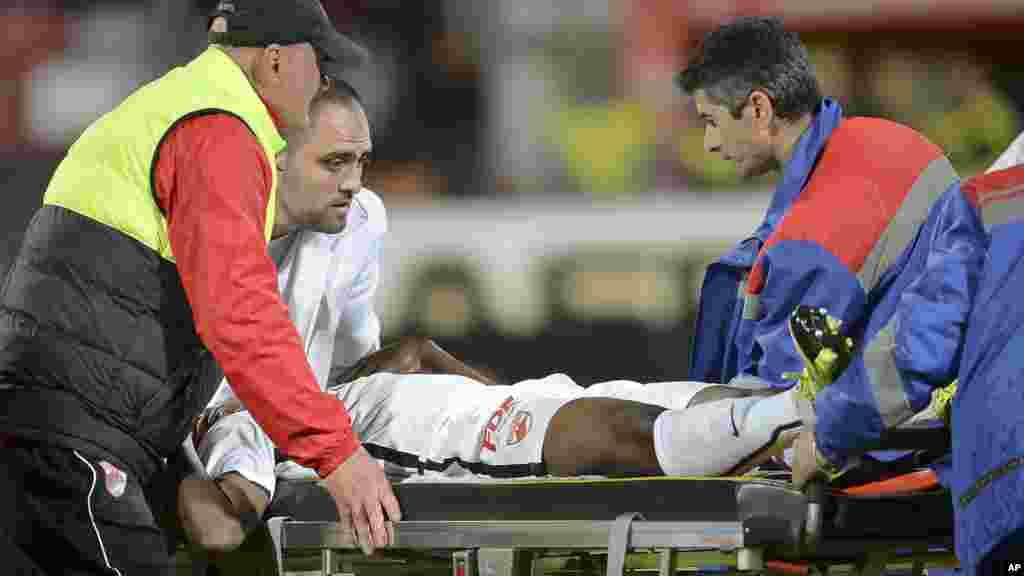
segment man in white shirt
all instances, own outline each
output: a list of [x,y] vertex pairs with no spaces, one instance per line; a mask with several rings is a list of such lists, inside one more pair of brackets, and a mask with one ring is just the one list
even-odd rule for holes
[[[362,186],[363,169],[368,162],[372,144],[366,115],[353,88],[342,82],[336,82],[315,100],[310,109],[311,126],[288,136],[289,146],[276,160],[280,175],[278,201],[269,252],[277,267],[280,292],[299,333],[318,382],[324,389],[332,371],[344,370],[380,348],[380,323],[372,304],[379,280],[379,260],[382,241],[387,229],[386,213],[380,197]],[[201,544],[212,537],[199,531],[208,514],[227,514],[230,518],[261,513],[259,504],[268,497],[244,479],[250,468],[244,448],[228,440],[217,444],[214,449],[228,455],[225,459],[192,463],[206,469],[207,475],[187,478],[179,489],[179,516],[190,539]],[[238,403],[226,380],[208,406],[215,407]],[[186,453],[195,457],[191,437],[185,441]],[[262,441],[271,442],[261,429]]]

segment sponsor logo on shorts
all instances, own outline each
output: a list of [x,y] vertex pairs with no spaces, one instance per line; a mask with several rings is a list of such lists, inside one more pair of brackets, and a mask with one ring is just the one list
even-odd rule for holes
[[124,493],[127,483],[127,474],[107,461],[101,461],[97,464],[104,470],[104,481],[107,492],[114,498],[118,498]]
[[492,415],[485,426],[481,443],[481,448],[495,452],[497,447],[496,444],[496,438],[503,427],[508,421],[508,417],[513,411],[516,405],[514,398],[510,396],[502,402],[502,403]]
[[532,425],[532,414],[528,411],[518,411],[512,419],[506,444],[509,446],[513,446],[523,441],[529,433]]

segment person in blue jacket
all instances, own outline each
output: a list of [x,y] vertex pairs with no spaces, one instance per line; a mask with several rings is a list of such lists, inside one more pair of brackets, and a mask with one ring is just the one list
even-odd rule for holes
[[971,188],[990,236],[989,251],[981,281],[968,322],[957,390],[952,403],[953,466],[952,489],[956,518],[956,549],[961,565],[969,569],[977,566],[977,573],[1007,573],[1009,562],[1024,563],[1024,395],[1024,361],[1014,351],[1024,345],[1024,308],[1020,304],[1020,282],[1024,283],[1024,164],[979,177]]
[[[775,18],[743,17],[708,33],[694,61],[676,77],[679,85],[692,97],[704,126],[705,148],[735,162],[740,174],[753,177],[773,170],[782,173],[763,221],[753,233],[708,267],[703,281],[688,380],[741,384],[752,382],[779,390],[791,388],[804,362],[788,331],[788,319],[798,305],[828,308],[855,341],[863,341],[882,328],[870,320],[895,307],[906,290],[913,289],[924,312],[912,351],[904,359],[912,371],[954,373],[960,340],[945,333],[948,323],[965,319],[970,305],[973,274],[981,265],[986,237],[975,210],[961,191],[959,177],[941,150],[911,128],[879,118],[844,117],[840,104],[822,96],[804,45]],[[902,402],[901,389],[857,389],[865,402],[872,393]],[[929,262],[941,260],[936,276],[912,286]]]
[[[852,357],[848,367],[831,383],[823,379],[815,402],[817,419],[813,432],[802,433],[795,443],[794,480],[798,485],[823,472],[834,472],[887,427],[900,423],[907,411],[876,396],[874,402],[852,402],[881,375],[905,392],[907,406],[919,405],[930,392],[956,380],[951,406],[952,467],[944,476],[951,489],[956,520],[956,553],[964,572],[971,574],[1007,573],[1009,562],[1024,562],[1024,384],[1024,364],[1014,350],[1024,342],[1024,307],[1019,306],[1019,282],[1024,279],[1024,164],[974,177],[963,184],[964,195],[977,207],[989,238],[988,251],[979,275],[974,269],[952,273],[940,258],[931,263],[880,332]],[[944,317],[930,317],[930,309],[920,307],[919,292],[939,277],[960,276],[973,284],[973,305],[966,322],[952,321],[943,326]],[[932,363],[931,367],[908,363],[905,354],[924,355],[921,325],[942,329],[948,339],[961,341],[957,357]],[[959,361],[953,371],[945,367],[949,360]],[[843,352],[834,350],[832,357],[839,358]]]

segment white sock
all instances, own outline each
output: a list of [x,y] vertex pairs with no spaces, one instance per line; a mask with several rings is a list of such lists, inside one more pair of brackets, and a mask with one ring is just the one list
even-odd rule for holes
[[701,404],[682,410],[668,410],[659,415],[654,424],[654,440],[656,456],[663,471],[669,475],[688,475],[709,476],[723,474],[733,468],[745,458],[771,443],[775,432],[800,422],[800,416],[792,389],[772,396],[720,400]]

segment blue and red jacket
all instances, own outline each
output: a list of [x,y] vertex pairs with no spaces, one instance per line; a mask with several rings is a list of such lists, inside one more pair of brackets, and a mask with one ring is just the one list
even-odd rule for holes
[[965,194],[975,199],[990,237],[988,254],[966,329],[958,387],[952,406],[953,459],[950,479],[957,524],[955,533],[957,556],[967,573],[973,573],[979,561],[999,543],[1024,528],[1024,353],[1024,310],[1021,293],[1024,282],[1024,164],[1015,167],[983,175],[967,181],[964,186]]
[[[956,519],[956,553],[965,573],[974,574],[980,561],[997,545],[1024,529],[1024,357],[1016,352],[1024,348],[1024,310],[1019,293],[1024,282],[1024,165],[971,178],[963,184],[963,199],[976,209],[980,222],[973,224],[965,216],[957,227],[953,211],[936,230],[959,230],[932,248],[925,267],[896,300],[897,309],[879,308],[871,320],[873,338],[868,340],[861,354],[839,379],[818,395],[816,440],[825,456],[837,463],[867,444],[885,427],[898,424],[901,419],[926,403],[932,389],[959,377],[958,389],[952,404],[952,467],[944,475],[951,488]],[[981,225],[987,236],[986,252],[979,252],[975,229]],[[961,310],[964,297],[972,304],[966,316]]]
[[891,284],[882,283],[876,291],[864,332],[854,338],[864,344],[850,365],[837,380],[818,394],[815,404],[817,419],[815,434],[818,450],[835,465],[843,465],[848,457],[879,439],[884,430],[897,426],[929,404],[933,390],[947,385],[957,377],[964,348],[963,336],[985,262],[988,240],[976,206],[975,193],[951,189],[932,205],[927,219],[917,230],[903,255],[886,274],[894,277]]
[[[826,99],[816,111],[814,121],[795,146],[764,222],[755,234],[708,268],[703,285],[689,379],[729,383],[737,378],[755,377],[772,386],[786,388],[794,384],[782,375],[804,368],[788,330],[788,316],[799,305],[823,306],[845,323],[847,333],[858,342],[874,341],[904,301],[923,313],[910,319],[908,337],[891,351],[893,362],[910,372],[930,375],[922,381],[903,385],[890,364],[877,364],[883,371],[845,385],[841,382],[850,371],[870,369],[861,361],[817,398],[819,449],[839,462],[845,439],[878,438],[886,421],[920,409],[928,403],[933,385],[948,383],[956,374],[962,341],[949,324],[962,325],[969,311],[973,290],[984,257],[985,235],[974,207],[961,192],[957,174],[940,149],[914,130],[886,120],[866,118],[843,119],[839,106]],[[880,415],[877,397],[887,410]]]

